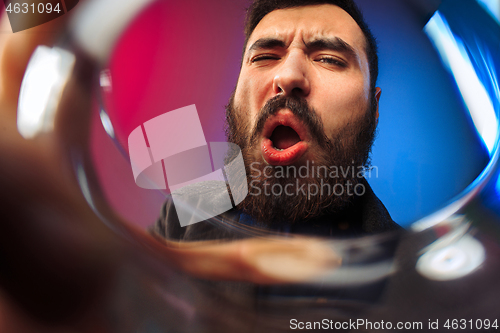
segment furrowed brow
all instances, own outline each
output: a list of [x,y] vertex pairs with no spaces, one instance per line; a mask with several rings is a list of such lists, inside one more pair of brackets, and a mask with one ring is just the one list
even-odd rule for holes
[[285,42],[281,40],[274,38],[261,38],[252,44],[248,50],[249,51],[259,50],[263,49],[284,48],[286,47]]
[[306,43],[306,48],[314,50],[329,50],[343,53],[347,55],[356,59],[359,58],[357,53],[353,47],[339,37],[335,37],[333,38],[322,38],[316,39],[310,42]]

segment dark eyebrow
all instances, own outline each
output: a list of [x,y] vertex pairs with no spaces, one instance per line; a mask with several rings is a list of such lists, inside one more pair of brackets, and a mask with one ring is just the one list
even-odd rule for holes
[[308,49],[319,50],[329,50],[341,52],[346,54],[358,60],[358,55],[354,48],[342,39],[338,37],[332,38],[322,38],[316,39],[310,42],[305,43]]
[[286,46],[284,41],[274,38],[263,38],[259,39],[251,45],[248,51],[262,49],[270,49],[278,47],[283,48],[287,47]]

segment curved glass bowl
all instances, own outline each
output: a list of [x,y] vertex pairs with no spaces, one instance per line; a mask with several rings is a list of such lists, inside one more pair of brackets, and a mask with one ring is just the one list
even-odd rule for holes
[[[132,132],[154,117],[190,104],[185,102],[194,99],[207,142],[223,141],[220,123],[212,123],[214,105],[223,105],[234,83],[214,74],[214,60],[224,54],[219,66],[230,68],[228,76],[237,79],[238,60],[228,65],[227,58],[237,59],[242,43],[232,27],[241,25],[241,16],[231,15],[231,10],[242,9],[242,5],[232,1],[217,5],[199,4],[189,11],[191,3],[170,1],[123,1],[118,9],[113,1],[88,1],[74,17],[70,31],[58,48],[38,50],[33,58],[27,73],[36,73],[40,58],[51,58],[58,75],[44,109],[45,121],[31,133],[53,132],[71,164],[83,194],[98,216],[137,250],[110,299],[116,301],[123,297],[131,301],[127,305],[112,301],[111,310],[120,315],[133,313],[128,326],[149,331],[171,328],[180,331],[282,331],[316,322],[337,329],[349,321],[356,321],[356,328],[370,331],[389,321],[392,329],[399,322],[421,329],[443,324],[449,319],[467,319],[465,325],[493,326],[499,302],[494,296],[500,291],[499,265],[498,144],[500,26],[478,1],[407,2],[395,1],[380,6],[371,1],[359,2],[376,34],[380,38],[381,60],[380,86],[387,86],[387,100],[381,104],[379,140],[373,151],[373,165],[390,176],[368,180],[390,211],[397,211],[408,230],[404,233],[390,233],[350,239],[309,238],[213,219],[220,229],[263,242],[250,245],[253,271],[279,278],[272,282],[260,283],[250,277],[243,282],[231,282],[221,273],[217,282],[196,278],[161,263],[178,245],[156,239],[145,230],[157,217],[168,191],[138,190],[130,168],[128,138]],[[206,27],[207,20],[194,27],[191,22],[223,12],[229,21],[213,27],[217,33],[228,32],[236,41],[236,48],[229,37],[219,40]],[[29,137],[29,127],[23,120],[24,101],[28,100],[30,78],[27,74],[20,99],[19,129]],[[186,71],[178,60],[185,58],[200,70]],[[205,49],[208,60],[201,60],[187,51]],[[215,39],[219,52],[210,53],[199,41],[212,45]],[[127,331],[124,319],[116,324],[116,331]],[[164,25],[161,29],[154,25],[156,15]],[[409,193],[403,199],[398,191],[403,188]],[[334,256],[320,256],[326,252]]]
[[[372,169],[367,175],[367,180],[397,222],[406,228],[416,221],[449,204],[479,176],[490,160],[496,133],[495,110],[490,98],[494,95],[494,81],[488,89],[478,76],[475,80],[468,80],[467,74],[475,71],[469,57],[461,59],[456,57],[464,47],[448,31],[440,13],[434,16],[432,10],[421,3],[418,11],[413,3],[392,4],[393,12],[386,13],[374,4],[360,2],[380,44],[380,73],[378,85],[382,88],[378,136],[372,151]],[[234,33],[242,24],[229,14],[242,12],[242,5],[234,2],[225,8],[230,18],[209,29],[217,17],[217,8],[203,20],[193,14],[191,21],[180,3],[161,1],[150,6],[133,21],[120,37],[100,75],[103,86],[100,114],[92,128],[92,152],[101,185],[112,207],[128,220],[144,227],[154,224],[163,203],[170,193],[169,182],[163,179],[163,190],[157,191],[141,188],[139,178],[130,177],[131,154],[129,141],[131,133],[147,123],[152,126],[156,117],[189,105],[195,105],[203,133],[205,144],[224,141],[224,106],[235,85],[239,70],[239,55],[243,39]],[[198,48],[205,50],[211,48],[215,51],[206,52],[198,59],[187,58],[184,54],[196,54]],[[466,99],[461,91],[480,91],[478,96]],[[161,24],[174,18],[178,19],[172,29]],[[225,43],[217,42],[217,48],[207,45],[215,36]],[[459,60],[453,73],[448,57]],[[118,147],[103,144],[109,135]],[[152,188],[156,186],[156,176],[152,175],[148,180]],[[176,142],[165,146],[174,146],[179,143],[165,135],[162,140]],[[442,49],[440,40],[455,47]],[[206,5],[199,12],[208,12],[212,6]],[[485,116],[476,116],[479,107]],[[189,30],[182,37],[176,32]],[[123,160],[116,153],[117,149],[124,155]],[[156,22],[155,29],[150,29],[152,22]],[[180,54],[171,50],[183,50]],[[188,132],[187,124],[183,128]]]

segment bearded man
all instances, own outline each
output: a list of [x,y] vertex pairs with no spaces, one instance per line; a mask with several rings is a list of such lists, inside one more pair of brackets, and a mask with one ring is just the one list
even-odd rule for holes
[[[334,237],[357,236],[398,229],[384,206],[372,191],[364,177],[370,166],[369,158],[378,120],[378,104],[382,89],[376,87],[378,63],[376,42],[355,3],[350,0],[255,0],[248,10],[245,31],[246,37],[238,82],[226,108],[227,139],[241,148],[246,170],[249,195],[233,209],[212,219],[184,227],[180,226],[172,201],[168,201],[153,232],[168,239],[195,240],[242,237],[244,233],[232,231],[227,225],[265,228],[276,231]],[[185,196],[211,192],[215,201],[221,186],[206,185],[187,188]]]

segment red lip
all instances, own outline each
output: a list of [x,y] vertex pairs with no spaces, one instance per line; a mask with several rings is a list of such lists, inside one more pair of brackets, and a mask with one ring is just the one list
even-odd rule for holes
[[[284,110],[279,112],[274,116],[271,117],[266,123],[263,130],[263,137],[261,143],[262,154],[267,163],[274,165],[290,165],[304,155],[308,148],[309,134],[306,129],[302,124],[299,119],[296,118],[290,110]],[[283,150],[277,150],[274,146],[270,138],[274,130],[280,125],[290,127],[297,133],[300,138],[300,141],[288,148]]]

